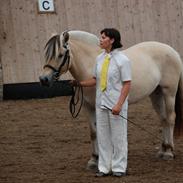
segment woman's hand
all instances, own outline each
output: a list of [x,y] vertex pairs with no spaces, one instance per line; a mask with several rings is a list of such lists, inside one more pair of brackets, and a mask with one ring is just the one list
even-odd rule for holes
[[116,115],[120,115],[119,114],[121,110],[121,108],[122,106],[118,104],[116,104],[112,109],[112,114]]

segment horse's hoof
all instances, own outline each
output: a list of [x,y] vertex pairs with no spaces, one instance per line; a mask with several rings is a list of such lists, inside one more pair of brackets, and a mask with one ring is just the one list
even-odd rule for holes
[[163,153],[164,152],[160,151],[156,154],[156,158],[161,159],[163,158]]
[[96,172],[98,171],[98,166],[94,164],[90,165],[92,164],[88,165],[87,165],[86,169],[89,171]]
[[162,159],[165,160],[173,160],[174,158],[174,154],[173,154],[169,152],[165,152],[163,155]]
[[86,169],[90,171],[97,172],[98,170],[98,162],[97,164],[96,160],[92,159],[90,159],[87,164],[87,165]]

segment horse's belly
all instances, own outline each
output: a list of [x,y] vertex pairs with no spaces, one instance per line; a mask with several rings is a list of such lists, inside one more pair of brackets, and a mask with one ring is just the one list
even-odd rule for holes
[[140,100],[150,95],[156,88],[159,84],[160,78],[158,75],[151,75],[151,76],[149,79],[148,77],[146,78],[140,79],[142,80],[137,80],[137,78],[132,79],[132,84],[129,96],[129,104],[138,102]]

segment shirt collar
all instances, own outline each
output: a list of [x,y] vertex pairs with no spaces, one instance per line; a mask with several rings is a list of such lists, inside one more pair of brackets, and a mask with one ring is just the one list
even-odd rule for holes
[[119,49],[115,49],[113,50],[109,53],[107,53],[105,50],[104,53],[106,56],[108,54],[110,58],[111,58],[112,55],[119,51]]

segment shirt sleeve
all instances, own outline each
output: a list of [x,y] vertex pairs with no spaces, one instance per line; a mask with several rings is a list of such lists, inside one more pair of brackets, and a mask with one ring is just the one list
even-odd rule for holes
[[124,81],[131,81],[132,77],[131,68],[131,63],[129,59],[125,59],[124,63],[121,65],[121,80]]

